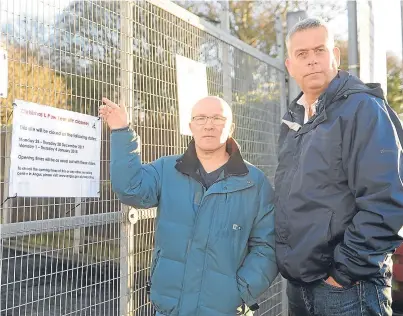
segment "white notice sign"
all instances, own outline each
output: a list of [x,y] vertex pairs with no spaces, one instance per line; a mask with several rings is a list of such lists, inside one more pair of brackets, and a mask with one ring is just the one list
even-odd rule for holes
[[100,157],[101,135],[101,121],[96,117],[19,100],[15,100],[13,115],[13,124],[9,192],[9,196],[32,197],[99,197],[100,185]]
[[206,65],[202,63],[194,61],[185,57],[176,54],[176,67],[177,81],[178,97],[179,109],[180,131],[181,134],[191,136],[189,125],[191,118],[191,109],[196,102],[202,98],[208,96],[207,82],[206,69]]
[[1,48],[0,49],[0,98],[7,98],[8,93],[8,64],[7,51]]

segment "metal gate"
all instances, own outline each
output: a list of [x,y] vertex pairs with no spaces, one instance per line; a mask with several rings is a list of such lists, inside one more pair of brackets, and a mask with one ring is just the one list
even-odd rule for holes
[[[8,193],[12,124],[13,100],[19,99],[96,116],[102,95],[130,105],[130,116],[142,139],[143,162],[149,162],[161,156],[182,153],[191,138],[180,134],[175,73],[175,54],[206,63],[209,94],[222,96],[231,103],[234,112],[236,128],[235,137],[241,146],[245,159],[260,167],[272,181],[276,165],[276,141],[279,130],[281,113],[285,108],[285,73],[281,60],[272,59],[231,36],[227,32],[208,23],[166,0],[130,1],[0,0],[1,45],[8,53],[8,97],[0,99],[0,138],[1,272],[0,315],[11,315],[153,315],[144,289],[152,253],[155,210],[132,210],[134,222],[129,220],[129,209],[120,203],[113,194],[109,178],[109,131],[103,125],[101,155],[101,185],[100,198],[38,198],[10,197]],[[279,277],[261,300],[261,307],[257,315],[285,315],[283,281]]]

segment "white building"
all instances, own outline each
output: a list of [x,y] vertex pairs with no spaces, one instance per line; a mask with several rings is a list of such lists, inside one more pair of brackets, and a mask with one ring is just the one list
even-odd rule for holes
[[380,20],[380,15],[383,13],[382,6],[386,4],[382,1],[362,0],[357,2],[357,21],[360,58],[360,70],[359,77],[365,82],[376,82],[380,83],[385,94],[387,93],[387,72],[386,49],[385,41],[387,37],[384,27]]

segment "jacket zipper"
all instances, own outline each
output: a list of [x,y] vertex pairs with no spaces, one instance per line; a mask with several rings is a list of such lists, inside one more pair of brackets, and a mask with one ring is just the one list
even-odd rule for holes
[[[192,237],[191,238],[188,242],[186,253],[185,262],[186,262],[184,274],[182,281],[181,292],[178,304],[178,311],[180,311],[182,306],[183,288],[184,279],[186,274],[187,261],[187,257],[189,252],[190,247],[193,241],[195,233],[195,229],[193,229]],[[203,189],[203,195],[199,206],[197,212],[195,223],[193,227],[196,228],[197,226],[199,216],[200,212],[201,209],[206,196],[205,197],[206,192],[207,192],[205,187],[202,182],[192,177],[192,179],[193,179],[199,183],[200,183]],[[203,278],[205,269],[206,259],[206,255],[204,259],[202,276],[201,289],[203,285]],[[230,174],[221,179],[217,179],[212,185],[219,182],[224,180],[233,175]],[[209,230],[207,238],[205,250],[207,246],[210,234],[210,230]],[[247,174],[248,173],[243,173],[245,174],[241,174],[238,176],[243,176]],[[211,220],[213,219],[215,212],[214,210],[213,217],[212,215]],[[199,313],[198,311],[197,316]]]
[[[204,250],[205,253],[204,258],[202,274],[201,279],[200,289],[201,289],[203,289],[204,281],[204,276],[206,269],[206,257],[207,259],[206,251],[208,246],[210,235],[211,230],[209,228],[208,233],[206,243]],[[210,226],[211,228],[211,223],[214,217],[216,210],[215,208],[212,216],[210,220]],[[199,292],[197,303],[198,306],[201,290]],[[200,311],[200,309],[197,309],[197,315],[199,315]]]
[[[183,295],[184,279],[186,275],[187,267],[187,259],[190,247],[193,241],[195,233],[195,229],[193,229],[192,236],[188,243],[185,256],[185,267],[184,274],[182,279],[181,292],[178,303],[178,314],[181,309],[183,300],[182,299]],[[197,226],[200,210],[204,201],[205,193],[205,188],[203,184],[198,180],[191,178],[193,179],[199,183],[200,183],[203,189],[203,195],[198,208],[195,221],[194,228]]]
[[[201,279],[201,283],[200,288],[201,290],[203,289],[204,281],[204,274],[206,270],[206,261],[207,255],[205,255],[204,258],[203,269]],[[208,246],[210,237],[211,230],[209,229],[207,237],[206,245],[204,249],[205,254]],[[227,176],[221,179],[217,179],[212,185],[221,181],[222,181],[231,176],[232,175],[227,175]],[[215,208],[211,217],[210,222],[210,226],[211,228],[211,223],[213,219],[216,212],[216,208]],[[200,313],[200,309],[197,309],[197,315],[201,314]],[[198,301],[197,299],[197,304],[198,304],[200,296],[201,291],[199,293]],[[202,201],[204,201],[205,196],[204,195]],[[242,175],[246,175],[248,173],[246,173]]]

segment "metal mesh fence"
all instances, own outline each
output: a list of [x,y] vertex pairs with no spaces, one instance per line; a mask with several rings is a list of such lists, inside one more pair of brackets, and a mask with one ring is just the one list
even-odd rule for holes
[[[101,183],[100,198],[39,198],[9,197],[8,191],[13,111],[12,101],[19,99],[96,116],[102,96],[131,105],[130,114],[135,127],[142,138],[142,157],[144,162],[149,162],[161,156],[182,153],[191,139],[179,133],[179,115],[177,104],[175,54],[206,63],[209,94],[222,96],[230,102],[234,110],[236,128],[235,137],[241,146],[244,158],[262,169],[272,181],[276,164],[276,142],[285,92],[282,84],[284,71],[278,62],[263,55],[198,19],[183,9],[164,1],[92,1],[38,0],[30,2],[11,0],[0,0],[1,46],[8,52],[8,98],[0,98],[0,188],[1,218],[1,272],[0,315],[153,315],[145,288],[152,253],[155,209],[138,212],[139,220],[135,225],[128,222],[127,209],[114,197],[109,179],[109,130],[103,125],[101,152]],[[282,282],[279,278],[261,299],[261,307],[257,315],[279,315],[283,312],[282,299]]]

